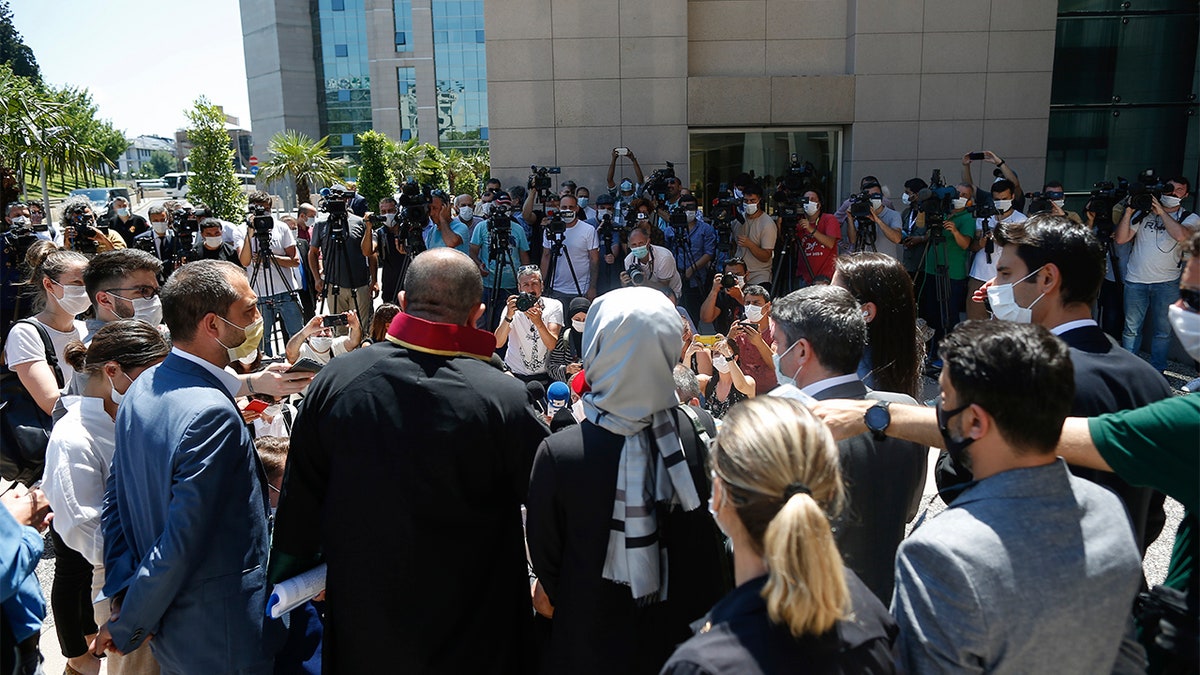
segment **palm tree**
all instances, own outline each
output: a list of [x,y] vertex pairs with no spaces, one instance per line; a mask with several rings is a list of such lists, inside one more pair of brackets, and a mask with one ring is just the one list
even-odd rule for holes
[[272,157],[261,166],[257,177],[265,182],[281,180],[286,176],[295,181],[297,201],[301,203],[311,202],[311,185],[332,183],[340,180],[347,164],[345,159],[331,157],[327,146],[328,136],[316,141],[304,134],[293,130],[286,130],[275,135],[269,142],[268,151]]

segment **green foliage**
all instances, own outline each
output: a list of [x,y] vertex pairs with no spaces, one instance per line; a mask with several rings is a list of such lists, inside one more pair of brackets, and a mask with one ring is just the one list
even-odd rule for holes
[[193,147],[189,155],[189,168],[194,174],[189,182],[189,201],[205,203],[219,218],[232,221],[241,221],[245,208],[245,198],[235,174],[233,162],[235,153],[231,145],[231,138],[225,127],[224,115],[218,107],[202,96],[195,100],[193,109],[186,112],[190,123],[186,133]]
[[32,51],[23,41],[22,37],[12,24],[12,13],[6,0],[0,0],[0,63],[8,64],[15,75],[26,78],[35,83],[41,83],[40,69]]
[[376,131],[371,130],[358,135],[360,145],[359,156],[360,161],[357,178],[357,193],[365,199],[371,210],[375,210],[380,199],[392,195],[396,190],[396,181],[388,162],[389,145],[393,143],[386,135]]
[[176,160],[170,153],[160,150],[156,150],[152,152],[147,163],[143,164],[143,171],[149,178],[158,178],[175,170],[176,166]]
[[295,181],[297,201],[301,203],[311,202],[311,184],[325,185],[339,181],[346,169],[346,160],[339,158],[332,158],[327,147],[328,135],[316,142],[305,134],[292,130],[286,130],[275,135],[268,145],[269,160],[261,165],[257,178],[267,183],[289,178]]

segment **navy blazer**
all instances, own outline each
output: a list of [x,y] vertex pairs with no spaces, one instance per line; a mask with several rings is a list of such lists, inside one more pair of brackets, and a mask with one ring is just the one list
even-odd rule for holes
[[271,672],[274,654],[286,636],[282,622],[265,618],[268,541],[268,504],[264,474],[249,433],[231,397],[214,374],[173,352],[159,365],[146,371],[133,383],[117,413],[116,450],[106,492],[102,519],[105,541],[106,597],[124,594],[119,618],[109,625],[115,645],[125,653],[153,634],[152,648],[164,671],[186,673]]

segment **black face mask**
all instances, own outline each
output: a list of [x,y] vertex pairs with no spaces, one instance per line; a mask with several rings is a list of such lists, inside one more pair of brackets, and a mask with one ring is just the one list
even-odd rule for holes
[[968,437],[959,439],[953,439],[947,425],[950,419],[966,410],[971,404],[969,403],[959,407],[947,410],[942,405],[940,400],[936,406],[937,424],[947,450],[955,463],[969,470],[971,469],[971,460],[967,448],[976,440]]

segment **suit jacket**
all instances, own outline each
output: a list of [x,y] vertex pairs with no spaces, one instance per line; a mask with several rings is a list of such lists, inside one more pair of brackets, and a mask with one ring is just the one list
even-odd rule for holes
[[[927,468],[928,448],[915,443],[892,438],[877,442],[869,432],[838,442],[842,474],[847,497],[843,511],[834,521],[835,538],[846,565],[856,572],[866,586],[884,603],[890,602],[894,580],[894,563],[896,550],[905,534],[906,525],[916,514],[923,491]],[[814,395],[817,400],[842,399],[873,399],[916,405],[912,398],[902,394],[870,391],[861,380],[833,386]]]
[[164,264],[160,276],[160,283],[170,276],[174,269],[173,257],[186,257],[187,251],[183,248],[182,243],[169,227],[161,243],[161,252],[156,241],[157,236],[152,230],[139,234],[135,237],[133,246],[150,253],[160,260]]
[[1137,665],[1124,659],[1138,656],[1129,621],[1130,606],[1141,582],[1141,563],[1130,529],[1112,525],[1126,518],[1121,502],[1105,489],[1070,475],[1062,459],[1049,465],[1005,471],[983,480],[961,494],[945,511],[919,527],[901,545],[897,555],[895,595],[891,609],[901,628],[896,650],[906,673],[1101,673],[1137,671]]
[[164,671],[184,673],[271,672],[273,656],[285,637],[282,622],[266,619],[266,569],[268,549],[268,505],[265,476],[246,427],[229,393],[212,373],[173,352],[161,364],[140,375],[120,407],[116,422],[117,448],[107,486],[103,514],[106,571],[105,596],[123,595],[120,617],[109,626],[117,648],[127,653],[153,634],[151,646]]
[[[1121,347],[1098,326],[1088,325],[1064,332],[1060,337],[1069,347],[1075,378],[1075,395],[1070,412],[1071,416],[1088,417],[1140,407],[1173,395],[1164,377],[1145,361]],[[1112,489],[1126,505],[1139,547],[1144,552],[1147,522],[1152,515],[1151,503],[1155,490],[1130,485],[1114,473],[1071,466],[1072,473]],[[944,451],[939,458],[936,479],[939,487],[965,484],[971,480],[970,471],[952,461]],[[1156,504],[1161,528],[1162,504],[1160,499]],[[944,496],[951,502],[958,490]]]

